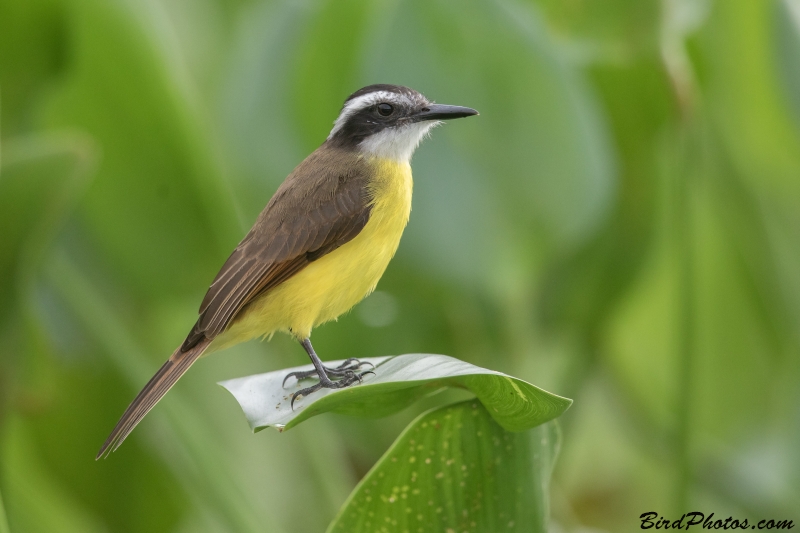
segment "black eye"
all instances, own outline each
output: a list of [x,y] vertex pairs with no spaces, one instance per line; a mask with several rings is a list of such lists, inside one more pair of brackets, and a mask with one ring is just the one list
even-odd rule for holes
[[386,117],[392,114],[394,110],[393,106],[389,104],[385,103],[381,103],[377,105],[377,109],[379,114]]

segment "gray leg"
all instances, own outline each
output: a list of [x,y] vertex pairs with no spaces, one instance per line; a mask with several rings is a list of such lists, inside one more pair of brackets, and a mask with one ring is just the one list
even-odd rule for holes
[[[367,374],[375,372],[368,371],[359,374],[356,372],[362,365],[369,364],[374,367],[371,363],[363,363],[357,359],[353,358],[347,359],[338,367],[332,369],[325,367],[315,352],[309,338],[305,338],[299,342],[308,354],[315,368],[313,371],[297,372],[290,373],[285,377],[284,382],[290,377],[294,376],[299,380],[314,376],[315,374],[319,379],[319,383],[310,387],[299,390],[291,395],[291,405],[293,409],[293,404],[297,397],[302,396],[306,396],[323,388],[328,388],[335,389],[347,387],[357,382],[361,382],[363,377]],[[328,375],[342,378],[337,381],[332,381]]]

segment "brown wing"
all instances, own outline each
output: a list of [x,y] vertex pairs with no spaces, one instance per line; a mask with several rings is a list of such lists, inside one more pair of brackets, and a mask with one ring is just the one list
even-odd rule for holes
[[280,284],[313,261],[334,250],[355,237],[367,223],[370,213],[370,206],[366,183],[367,171],[365,163],[354,154],[322,146],[300,165],[283,183],[259,217],[255,225],[227,260],[211,285],[200,307],[200,317],[182,346],[181,351],[189,350],[204,338],[212,339],[222,332],[241,309],[258,295]]

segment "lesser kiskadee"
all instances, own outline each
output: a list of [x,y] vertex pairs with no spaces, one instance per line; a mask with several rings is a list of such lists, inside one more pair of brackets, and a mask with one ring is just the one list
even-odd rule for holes
[[309,339],[313,327],[341,316],[373,291],[396,250],[410,214],[412,190],[410,160],[416,148],[429,130],[443,120],[477,115],[477,111],[464,107],[434,104],[418,92],[407,87],[381,84],[364,87],[348,97],[327,139],[290,174],[275,193],[251,229],[221,268],[200,305],[199,318],[186,338],[131,403],[100,450],[97,459],[115,450],[149,411],[200,356],[257,337],[266,337],[279,330],[295,336],[308,354],[316,370],[292,374],[298,379],[316,376],[320,382],[293,394],[291,400],[323,388],[344,388],[361,380],[359,360],[349,359],[337,368],[325,367],[315,352]]

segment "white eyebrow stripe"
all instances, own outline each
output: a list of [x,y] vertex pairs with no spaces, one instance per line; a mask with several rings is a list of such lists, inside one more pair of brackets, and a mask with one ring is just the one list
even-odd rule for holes
[[382,101],[397,102],[405,98],[397,93],[386,91],[376,91],[355,98],[346,103],[340,114],[337,118],[331,131],[328,137],[330,139],[339,131],[351,116],[358,111]]

